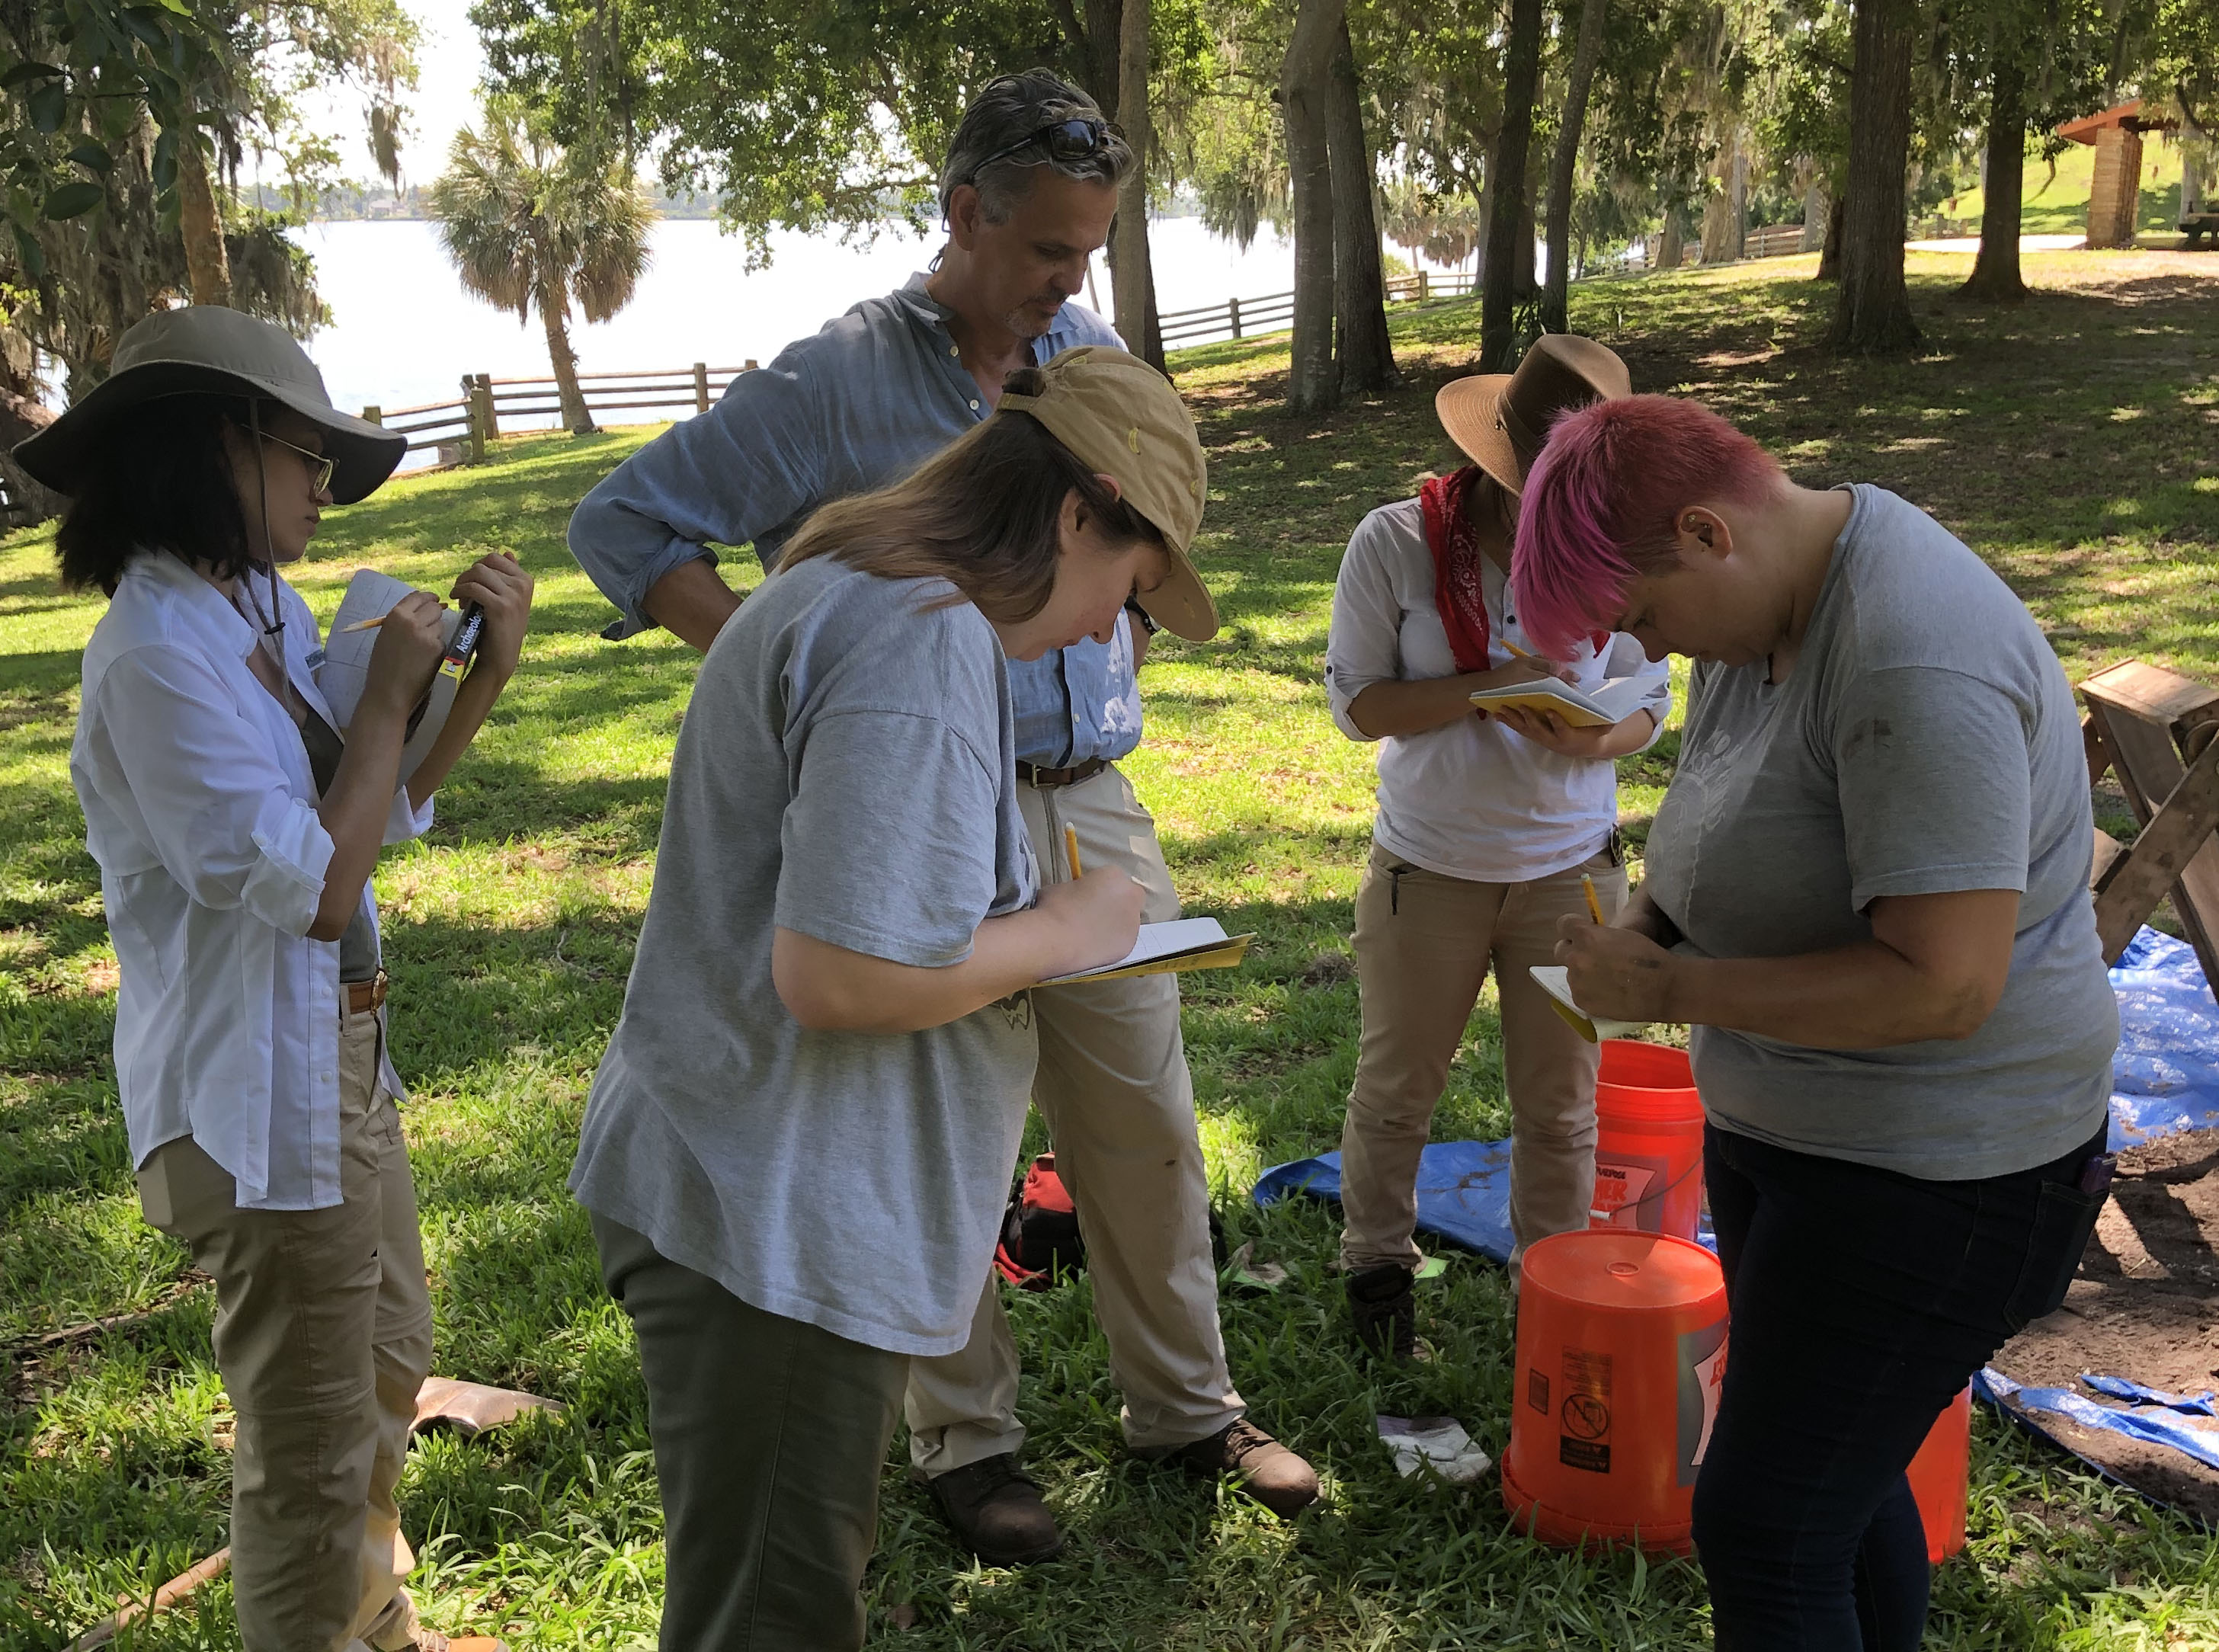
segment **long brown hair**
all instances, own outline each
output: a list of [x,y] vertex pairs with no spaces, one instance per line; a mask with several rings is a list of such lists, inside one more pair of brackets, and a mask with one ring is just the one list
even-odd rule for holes
[[[787,543],[781,567],[824,555],[885,579],[942,577],[991,620],[1009,624],[1029,619],[1045,608],[1054,587],[1060,545],[1060,520],[1065,500],[1074,490],[1106,537],[1122,547],[1137,541],[1164,543],[1155,526],[1117,497],[1087,465],[1025,411],[998,411],[902,481],[884,488],[827,503],[813,513]],[[1039,369],[1027,368],[1009,374],[1004,388],[1017,394],[1041,394],[1047,386]]]

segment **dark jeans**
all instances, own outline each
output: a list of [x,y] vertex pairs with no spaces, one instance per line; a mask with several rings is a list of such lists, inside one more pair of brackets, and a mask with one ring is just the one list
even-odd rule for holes
[[650,1429],[666,1525],[665,1602],[660,1630],[661,1652],[834,1652],[863,1646],[866,1615],[859,1587],[876,1537],[878,1489],[907,1379],[909,1357],[843,1339],[819,1328],[753,1307],[712,1280],[662,1257],[641,1234],[596,1214],[591,1220],[607,1287],[634,1323],[649,1394]]
[[1984,1180],[1941,1183],[1795,1152],[1709,1127],[1706,1133],[1706,1177],[1731,1313],[1731,1342],[1718,1418],[1694,1494],[1694,1537],[1710,1589],[1717,1652],[1913,1652],[1924,1634],[1929,1580],[1924,1537],[1905,1471],[1941,1412],[2007,1338],[2061,1301],[2103,1200],[2075,1186],[2103,1135],[2046,1166]]

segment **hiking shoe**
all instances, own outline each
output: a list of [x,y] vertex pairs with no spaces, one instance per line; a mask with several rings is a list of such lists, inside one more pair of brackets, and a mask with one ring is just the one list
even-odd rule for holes
[[940,1514],[960,1543],[984,1563],[1002,1568],[1047,1561],[1060,1552],[1063,1539],[1035,1482],[1018,1469],[1014,1453],[1001,1453],[930,1478],[927,1484]]
[[1246,1494],[1282,1518],[1290,1518],[1316,1499],[1320,1488],[1315,1473],[1305,1460],[1243,1416],[1210,1436],[1166,1453],[1167,1458],[1190,1474],[1210,1478],[1221,1475],[1232,1476]]
[[1387,1264],[1349,1275],[1344,1282],[1358,1345],[1371,1354],[1394,1360],[1408,1361],[1417,1357],[1414,1323],[1414,1270],[1398,1264]]

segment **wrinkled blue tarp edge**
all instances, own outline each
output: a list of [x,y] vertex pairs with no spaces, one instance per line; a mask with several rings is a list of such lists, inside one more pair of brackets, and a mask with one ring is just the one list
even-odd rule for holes
[[[2085,1456],[2042,1423],[2044,1412],[2065,1416],[2084,1425],[2170,1447],[2208,1463],[2213,1436],[2203,1434],[2191,1450],[2168,1436],[2154,1439],[2148,1430],[2153,1419],[2149,1413],[2117,1411],[2097,1406],[2067,1389],[2024,1388],[1991,1365],[1975,1375],[1971,1386],[1976,1397],[2019,1428],[2070,1456],[2098,1476],[2154,1506],[2204,1530],[2219,1531],[2217,1527],[2196,1513],[2171,1504],[2126,1480],[2104,1464]],[[2082,1379],[2097,1387],[2118,1382],[2122,1388],[2154,1394],[2141,1384],[2101,1376]]]

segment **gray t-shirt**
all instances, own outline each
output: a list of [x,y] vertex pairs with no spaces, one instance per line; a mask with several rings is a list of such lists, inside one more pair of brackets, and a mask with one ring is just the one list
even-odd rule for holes
[[591,1091],[570,1186],[582,1204],[645,1235],[663,1256],[715,1279],[751,1305],[880,1349],[932,1357],[965,1345],[1018,1147],[1037,1053],[1029,995],[1023,992],[944,1026],[900,1036],[805,1031],[784,1008],[771,976],[774,927],[913,966],[949,966],[967,958],[979,922],[1030,904],[1039,882],[1016,798],[1010,699],[1001,648],[987,621],[968,603],[932,609],[943,581],[881,580],[821,557],[772,575],[723,630],[703,663],[675,750],[654,884],[620,1021]]
[[1720,958],[1783,957],[1869,939],[1868,904],[1880,897],[2006,887],[2023,893],[2010,972],[1999,1005],[1973,1037],[1855,1052],[1821,1051],[1711,1027],[1694,1031],[1694,1074],[1709,1115],[1719,1127],[1792,1149],[1945,1181],[2001,1175],[2055,1159],[2093,1135],[2104,1120],[2118,1022],[2086,888],[2093,842],[2087,773],[2073,697],[2058,661],[2023,606],[1973,552],[1918,508],[1875,487],[1858,485],[1795,666],[1783,684],[1768,685],[1766,663],[1694,668],[1680,765],[1648,839],[1645,885],[1695,953]]

